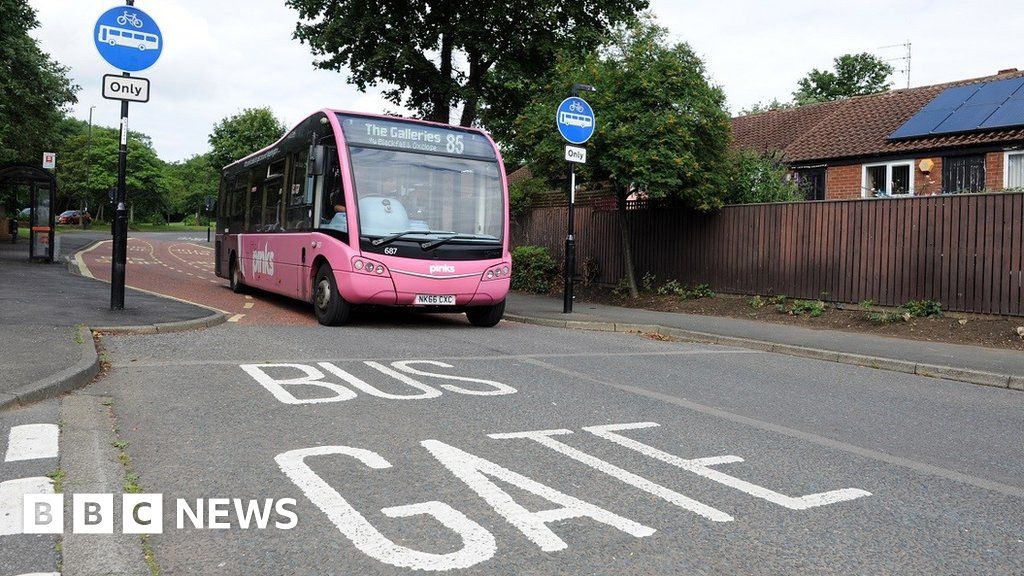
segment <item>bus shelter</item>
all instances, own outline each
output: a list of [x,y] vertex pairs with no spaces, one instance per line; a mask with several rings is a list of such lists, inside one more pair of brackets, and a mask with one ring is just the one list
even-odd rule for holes
[[55,216],[53,210],[57,187],[55,176],[50,172],[38,167],[22,164],[0,164],[0,206],[4,207],[8,218],[13,219],[14,225],[10,224],[11,220],[0,222],[3,226],[2,233],[13,233],[12,239],[16,239],[17,221],[24,209],[28,207],[29,241],[29,259],[35,261],[52,262],[54,257]]

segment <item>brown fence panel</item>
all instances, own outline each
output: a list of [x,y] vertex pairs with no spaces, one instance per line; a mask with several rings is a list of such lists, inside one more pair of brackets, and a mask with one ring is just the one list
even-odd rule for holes
[[[869,299],[881,305],[898,306],[910,300],[937,299],[947,310],[1024,316],[1024,193],[997,193],[947,196],[727,206],[713,215],[631,201],[626,213],[638,282],[647,273],[656,276],[659,284],[671,279],[690,286],[704,282],[721,292],[753,294],[784,294],[793,297],[853,302]],[[597,205],[577,205],[577,263],[596,267],[596,282],[614,286],[624,275],[617,211]],[[512,245],[543,245],[561,263],[567,220],[566,207],[542,207],[514,219]]]

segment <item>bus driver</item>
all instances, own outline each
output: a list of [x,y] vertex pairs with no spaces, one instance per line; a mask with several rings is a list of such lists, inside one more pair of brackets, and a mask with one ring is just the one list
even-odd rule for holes
[[337,189],[330,194],[330,201],[331,211],[332,217],[328,220],[324,218],[325,221],[321,224],[321,228],[329,228],[338,230],[344,232],[348,232],[347,221],[347,213],[343,198],[341,191]]

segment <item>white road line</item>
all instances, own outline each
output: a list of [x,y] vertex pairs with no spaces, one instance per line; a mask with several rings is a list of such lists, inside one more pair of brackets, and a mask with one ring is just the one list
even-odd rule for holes
[[85,250],[77,252],[75,255],[75,259],[81,274],[89,278],[95,278],[85,263],[82,255],[91,251],[106,243],[112,242],[108,240],[99,242],[90,247]]
[[54,424],[28,424],[11,427],[9,434],[9,441],[4,461],[9,462],[40,459],[54,458],[58,457],[58,439],[59,433],[58,426]]
[[0,483],[0,536],[23,534],[23,501],[26,494],[54,494],[51,478],[43,477],[32,477],[12,480]]
[[244,305],[244,309],[249,309],[253,307],[254,305],[254,303],[250,302],[246,302]]
[[747,426],[791,437],[831,449],[913,470],[917,472],[934,476],[1014,497],[1024,497],[1024,487],[1011,485],[871,449],[783,425],[757,419],[659,392],[640,387],[597,378],[579,371],[561,367],[535,358],[525,358],[524,362],[548,369],[550,371],[663,402],[693,411]]
[[57,572],[37,572],[35,573],[30,573],[19,575],[22,576],[61,576],[61,573]]
[[237,322],[246,315],[241,313],[240,313],[232,316],[226,321],[229,322],[233,322],[233,323]]

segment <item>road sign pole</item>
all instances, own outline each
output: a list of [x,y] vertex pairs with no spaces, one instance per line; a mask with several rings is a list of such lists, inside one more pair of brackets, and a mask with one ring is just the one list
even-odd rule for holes
[[567,235],[565,243],[564,274],[563,307],[563,313],[571,313],[573,309],[574,290],[575,260],[574,219],[575,189],[575,164],[570,162],[570,175]]
[[[113,226],[113,243],[111,269],[111,310],[124,310],[125,274],[126,270],[127,230],[126,187],[125,183],[127,158],[128,116],[129,102],[122,99],[121,104],[120,138],[118,158],[118,170],[117,189],[115,197],[115,218]],[[129,73],[125,72],[122,76],[129,77]]]

